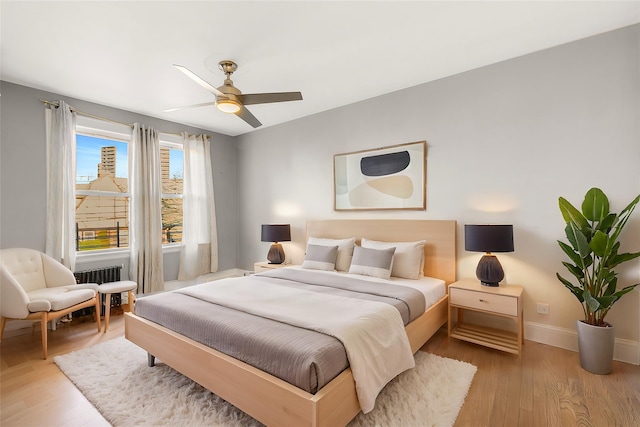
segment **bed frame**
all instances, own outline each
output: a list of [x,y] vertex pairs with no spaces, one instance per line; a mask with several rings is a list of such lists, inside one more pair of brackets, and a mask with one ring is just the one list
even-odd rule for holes
[[[166,328],[130,313],[125,313],[125,337],[165,363],[268,426],[344,426],[360,412],[353,376],[348,368],[315,394],[311,394],[271,375]],[[334,238],[363,237],[374,240],[387,241],[408,241],[425,240],[425,275],[441,278],[448,284],[455,282],[456,266],[456,222],[445,220],[440,221],[418,220],[325,220],[307,222],[307,236]],[[414,353],[447,321],[447,294],[421,316],[405,327]]]

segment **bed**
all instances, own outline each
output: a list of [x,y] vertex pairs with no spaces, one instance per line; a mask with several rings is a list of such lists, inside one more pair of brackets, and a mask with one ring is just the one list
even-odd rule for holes
[[[125,319],[125,337],[178,371],[197,382],[266,425],[327,426],[345,425],[361,410],[351,369],[347,368],[316,392],[312,393],[179,333],[135,314],[127,313]],[[327,220],[307,222],[307,236],[337,239],[354,236],[378,241],[401,242],[424,240],[424,275],[441,279],[447,284],[455,281],[456,221],[400,220]],[[447,321],[447,294],[407,325],[405,329],[412,353],[416,351]]]

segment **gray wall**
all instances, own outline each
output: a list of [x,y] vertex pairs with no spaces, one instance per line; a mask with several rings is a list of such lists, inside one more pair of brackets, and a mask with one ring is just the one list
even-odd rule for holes
[[[237,212],[236,147],[232,137],[183,125],[83,101],[6,82],[0,82],[1,95],[0,100],[0,193],[0,248],[25,247],[44,250],[45,244],[46,174],[46,163],[44,107],[40,99],[55,101],[62,99],[79,110],[98,116],[125,123],[139,123],[152,126],[162,132],[179,133],[183,131],[213,135],[210,139],[219,241],[219,270],[236,268],[238,216]],[[166,253],[164,265],[165,281],[177,278],[179,253]],[[113,264],[112,260],[106,261],[96,260],[85,262],[79,259],[77,268],[81,269],[101,265]],[[127,265],[127,259],[117,260]]]
[[[238,260],[243,269],[265,259],[269,244],[260,242],[260,223],[291,222],[293,242],[283,244],[290,262],[300,263],[304,255],[305,221],[310,218],[383,218],[450,219],[458,220],[458,278],[475,277],[475,268],[481,254],[464,252],[464,223],[513,223],[516,252],[498,255],[506,273],[506,282],[525,286],[524,312],[528,339],[537,333],[562,335],[575,329],[575,321],[583,315],[579,304],[554,276],[563,269],[564,255],[555,241],[563,238],[564,223],[557,207],[559,195],[580,206],[586,190],[597,185],[609,195],[613,210],[618,212],[640,192],[639,59],[640,26],[636,25],[375,98],[238,137],[240,237]],[[381,211],[337,212],[333,210],[333,154],[423,140],[427,140],[427,211]],[[630,349],[640,363],[640,292],[636,290],[617,303],[607,318],[617,327],[617,337],[631,340]],[[636,212],[621,243],[624,250],[640,250],[640,212]],[[622,270],[620,284],[631,284],[640,281],[640,261],[635,261]],[[537,315],[536,302],[550,303],[549,315]]]

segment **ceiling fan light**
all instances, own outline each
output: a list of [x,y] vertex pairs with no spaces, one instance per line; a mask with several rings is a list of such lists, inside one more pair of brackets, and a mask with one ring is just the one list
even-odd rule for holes
[[218,100],[216,103],[216,107],[221,111],[227,113],[236,113],[241,110],[241,106],[237,101],[229,99],[224,99],[222,100]]

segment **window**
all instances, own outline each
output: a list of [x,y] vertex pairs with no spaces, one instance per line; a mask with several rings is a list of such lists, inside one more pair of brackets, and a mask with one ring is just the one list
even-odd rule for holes
[[[76,130],[76,251],[81,252],[99,250],[115,250],[129,247],[129,217],[131,196],[128,183],[130,129],[126,126],[78,116]],[[179,244],[182,240],[182,220],[183,176],[184,166],[182,144],[179,137],[161,135],[160,149],[162,193],[162,244]]]
[[76,252],[129,247],[129,215],[130,197],[128,185],[128,146],[130,134],[121,132],[111,131],[103,127],[99,128],[93,126],[85,120],[78,120],[76,131],[76,204],[75,218],[76,226]]
[[179,243],[182,241],[183,199],[183,187],[184,165],[182,144],[168,141],[167,138],[161,137],[160,146],[162,192],[162,212],[163,244],[168,244]]

